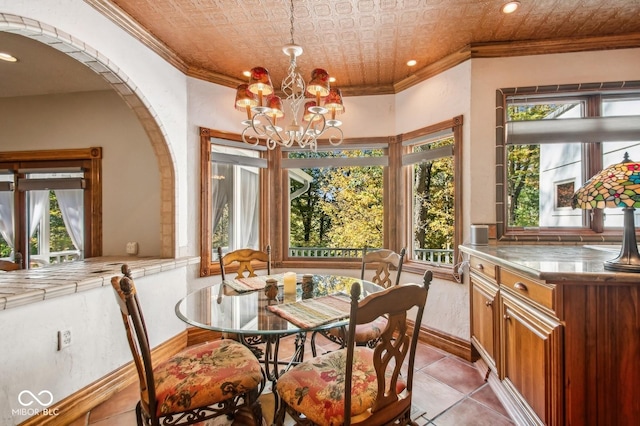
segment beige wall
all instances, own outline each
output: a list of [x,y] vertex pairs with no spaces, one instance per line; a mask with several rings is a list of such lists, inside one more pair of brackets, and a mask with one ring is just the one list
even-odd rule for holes
[[157,160],[149,141],[137,118],[114,91],[100,91],[58,95],[11,98],[0,98],[0,128],[2,132],[0,151],[18,151],[99,147],[103,147],[103,255],[124,255],[126,243],[133,240],[139,243],[139,256],[158,256],[160,252],[160,180]]

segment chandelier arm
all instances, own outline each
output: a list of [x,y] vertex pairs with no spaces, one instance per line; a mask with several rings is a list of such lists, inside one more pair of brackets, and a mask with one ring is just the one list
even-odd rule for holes
[[344,138],[343,132],[341,128],[333,126],[330,126],[330,129],[333,129],[341,134],[339,136],[335,135],[333,135],[329,136],[328,140],[331,145],[336,146],[340,145],[343,142]]
[[259,144],[260,140],[259,136],[255,135],[248,134],[247,132],[251,129],[252,125],[247,125],[241,134],[241,137],[243,141],[244,142],[251,145],[256,146]]

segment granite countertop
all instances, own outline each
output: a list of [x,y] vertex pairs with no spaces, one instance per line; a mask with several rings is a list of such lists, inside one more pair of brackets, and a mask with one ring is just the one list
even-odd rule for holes
[[485,246],[473,245],[466,245],[460,246],[461,252],[482,257],[499,265],[513,269],[533,278],[559,283],[567,281],[587,281],[599,283],[606,282],[630,282],[640,284],[640,273],[617,272],[604,270],[604,261],[616,258],[620,251],[620,246],[610,245],[585,245],[581,246],[553,245],[489,245]]
[[131,270],[133,278],[155,274],[168,270],[194,263],[199,263],[199,257],[174,259],[164,258],[114,257],[97,257],[78,261],[55,264],[39,268],[6,272],[0,272],[0,311],[14,307],[88,290],[98,287],[111,285],[110,281],[113,276],[122,275],[121,266],[126,263]]

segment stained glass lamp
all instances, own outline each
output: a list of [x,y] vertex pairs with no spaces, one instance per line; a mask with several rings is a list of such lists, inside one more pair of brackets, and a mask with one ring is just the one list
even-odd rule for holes
[[622,208],[624,213],[624,230],[621,251],[617,258],[605,261],[604,268],[608,270],[627,272],[640,272],[640,257],[637,246],[634,219],[634,212],[636,207],[640,207],[640,163],[629,160],[628,154],[625,153],[623,162],[612,165],[595,175],[575,192],[572,198],[572,207],[586,209]]

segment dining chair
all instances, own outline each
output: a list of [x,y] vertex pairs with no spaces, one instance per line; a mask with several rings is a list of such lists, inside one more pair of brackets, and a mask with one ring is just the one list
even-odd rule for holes
[[[292,368],[280,376],[275,386],[278,408],[275,418],[276,425],[282,425],[287,413],[299,424],[310,425],[416,425],[411,418],[414,364],[419,332],[432,275],[431,270],[424,273],[422,285],[410,284],[394,286],[382,291],[370,294],[360,301],[360,283],[354,283],[351,289],[351,305],[346,347],[305,361]],[[384,314],[388,320],[379,340],[374,348],[358,346],[355,337],[357,325],[367,323]],[[411,327],[406,320],[410,310],[415,313],[415,321]]]
[[137,426],[182,425],[193,424],[224,415],[231,416],[240,408],[249,407],[256,425],[262,425],[262,412],[258,397],[265,381],[261,367],[257,359],[249,349],[234,340],[218,340],[186,348],[164,361],[156,363],[152,360],[148,336],[135,285],[127,265],[122,265],[122,277],[113,277],[111,281],[119,305],[134,363],[137,370],[140,387],[140,400],[136,407]]
[[0,270],[3,271],[12,271],[21,269],[20,263],[16,263],[11,261],[4,260],[0,260]]
[[[255,273],[254,268],[251,262],[256,261],[266,262],[267,268],[267,274],[271,274],[271,250],[270,245],[267,245],[265,251],[261,251],[248,248],[235,250],[223,255],[222,248],[218,246],[218,255],[221,271],[221,275],[223,282],[226,278],[226,267],[233,264],[237,264],[237,268],[236,278],[244,278],[257,276]],[[248,273],[247,277],[244,273]]]
[[[373,266],[375,270],[373,276],[370,280],[381,287],[388,288],[393,285],[399,285],[406,249],[404,248],[398,253],[388,249],[381,249],[370,251],[365,247],[363,250],[363,255],[361,263],[361,272],[360,279],[364,280],[367,269]],[[385,327],[386,318],[380,317],[368,324],[363,324],[357,327],[356,332],[356,341],[361,345],[367,345],[373,347],[380,335],[381,331]],[[337,327],[326,330],[319,330],[312,333],[310,344],[313,356],[317,356],[316,338],[319,333],[332,342],[344,347],[345,341],[346,327]],[[395,280],[391,280],[392,274],[392,267],[396,269]]]

